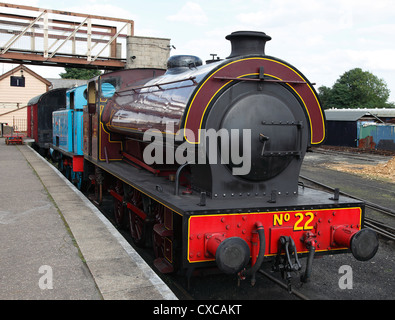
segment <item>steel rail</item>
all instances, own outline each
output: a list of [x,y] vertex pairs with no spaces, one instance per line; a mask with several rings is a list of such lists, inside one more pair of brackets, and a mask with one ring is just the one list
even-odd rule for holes
[[[395,240],[395,229],[389,226],[382,222],[366,217],[365,217],[364,221],[365,225],[388,239]],[[365,202],[365,206],[371,209],[388,215],[395,218],[395,212],[392,210],[362,199],[356,197],[343,192],[339,192],[339,194],[350,197],[357,200]],[[332,188],[316,181],[303,176],[299,177],[303,179],[319,186],[322,188],[332,191],[336,190]]]
[[[381,212],[391,216],[395,217],[395,211],[385,207],[376,204],[371,202],[354,196],[341,191],[340,190],[339,194],[361,201],[365,202],[365,205],[370,208]],[[329,186],[323,184],[311,179],[301,175],[299,177],[303,179],[313,183],[320,186],[321,187],[329,190],[333,192],[334,192],[335,189]]]
[[382,228],[387,229],[387,231],[391,232],[395,234],[395,228],[385,224],[385,223],[379,221],[371,218],[366,218],[369,222],[377,226],[384,227]]
[[368,221],[368,218],[365,218],[365,226],[367,226],[378,233],[387,238],[395,241],[395,235],[392,231],[392,233],[380,227],[375,224]]
[[[257,271],[266,277],[273,282],[277,284],[284,289],[288,290],[289,289],[287,285],[278,279],[277,279],[261,269],[260,269]],[[291,288],[291,294],[292,294],[303,300],[310,300],[310,298],[309,298],[298,291],[294,289]]]

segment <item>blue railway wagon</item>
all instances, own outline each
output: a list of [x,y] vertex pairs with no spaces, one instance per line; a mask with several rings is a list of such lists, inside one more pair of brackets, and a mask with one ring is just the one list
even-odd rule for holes
[[74,111],[69,109],[59,110],[53,113],[53,144],[57,147],[64,151],[69,152],[73,152],[73,138],[72,134],[73,124],[73,115]]
[[77,155],[83,156],[83,108],[87,103],[86,95],[87,89],[87,85],[77,87],[68,91],[67,93],[67,97],[70,101],[70,108],[72,107],[74,108],[73,121],[73,153]]
[[80,187],[82,183],[83,161],[84,163],[83,152],[83,106],[87,104],[86,93],[87,85],[83,85],[75,88],[68,89],[66,93],[66,108],[55,112],[53,112],[53,141],[52,148],[58,152],[60,168],[65,174],[70,179]]
[[87,86],[85,85],[66,90],[66,108],[55,112],[53,112],[53,144],[64,151],[73,153],[77,155],[83,155],[82,146],[82,141],[83,123],[82,118],[83,110],[83,106],[87,104],[86,95],[86,90]]

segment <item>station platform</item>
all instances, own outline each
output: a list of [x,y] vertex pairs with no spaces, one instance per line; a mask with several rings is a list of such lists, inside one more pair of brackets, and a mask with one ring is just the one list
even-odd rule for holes
[[27,145],[6,145],[4,138],[0,139],[0,300],[178,300],[174,294],[100,212],[97,208],[86,199],[81,192],[77,189],[53,167]]

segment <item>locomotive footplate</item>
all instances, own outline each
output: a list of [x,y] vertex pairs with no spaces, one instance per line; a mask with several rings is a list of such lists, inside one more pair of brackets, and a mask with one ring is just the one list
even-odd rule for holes
[[165,206],[182,216],[206,215],[219,214],[251,213],[277,211],[296,210],[310,210],[328,208],[352,207],[353,206],[358,207],[364,203],[348,197],[342,196],[335,200],[331,200],[332,194],[304,187],[299,187],[299,191],[297,196],[276,195],[277,202],[272,204],[271,200],[272,196],[271,190],[263,194],[247,196],[249,198],[234,196],[222,196],[217,198],[206,195],[204,205],[202,205],[201,198],[201,193],[193,190],[188,190],[191,192],[183,193],[187,188],[180,186],[180,192],[175,195],[176,183],[165,177],[158,177],[149,172],[133,167],[126,163],[122,162],[114,162],[108,163],[95,161],[89,157],[84,157],[89,161],[131,186],[137,189],[149,197],[161,203]]

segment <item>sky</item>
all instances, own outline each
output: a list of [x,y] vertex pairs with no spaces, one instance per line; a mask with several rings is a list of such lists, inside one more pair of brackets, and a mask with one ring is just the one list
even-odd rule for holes
[[[134,20],[135,25],[134,34],[138,36],[169,38],[176,49],[171,49],[171,55],[188,54],[199,56],[203,61],[209,59],[211,53],[225,59],[230,53],[230,42],[224,37],[232,32],[242,30],[262,31],[273,38],[266,45],[266,54],[286,61],[302,72],[312,83],[316,83],[316,89],[323,85],[331,87],[343,73],[357,67],[370,72],[384,80],[391,91],[389,102],[395,102],[395,7],[392,0],[202,0],[83,0],[57,0],[56,2],[47,0],[1,0],[8,3],[15,3],[50,9],[109,16]],[[46,78],[58,78],[62,68],[29,66],[34,71]],[[0,64],[0,74],[11,69],[11,65]]]

